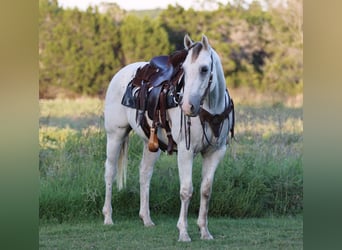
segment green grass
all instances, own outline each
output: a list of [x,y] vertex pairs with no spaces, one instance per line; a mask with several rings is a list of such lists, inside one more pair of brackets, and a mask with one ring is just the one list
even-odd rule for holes
[[[216,173],[210,205],[209,215],[236,218],[295,215],[303,211],[303,168],[302,164],[303,144],[303,113],[301,107],[289,107],[276,102],[272,104],[254,106],[236,103],[236,135],[237,141],[232,143]],[[103,127],[103,117],[102,112],[103,100],[82,98],[75,100],[40,100],[41,111],[39,140],[40,144],[39,162],[40,182],[39,215],[42,220],[52,220],[60,223],[89,218],[96,220],[102,217],[101,211],[104,200],[104,168],[106,139]],[[179,212],[179,183],[176,156],[169,156],[162,154],[156,165],[152,179],[150,201],[152,218],[164,215],[177,216]],[[136,217],[139,209],[139,183],[138,168],[141,157],[142,143],[136,135],[132,134],[130,138],[127,188],[119,192],[113,188],[113,218],[120,216]],[[201,177],[201,157],[195,157],[193,173],[194,193],[189,209],[190,215],[197,215],[199,206],[199,189]]]
[[103,116],[103,107],[104,101],[96,98],[80,98],[75,100],[67,99],[40,100],[40,124],[43,128],[47,127],[68,128],[79,130],[85,129],[91,126],[99,128],[104,127],[102,126]]
[[274,218],[274,217],[255,219],[231,219],[222,217],[218,218],[210,218],[209,223],[209,228],[215,239],[212,241],[206,241],[200,240],[199,233],[196,224],[196,218],[192,217],[189,218],[189,233],[192,238],[192,243],[184,243],[178,242],[178,231],[176,227],[177,218],[168,216],[159,216],[155,218],[156,226],[151,228],[145,228],[139,219],[135,218],[118,217],[113,226],[104,226],[101,220],[86,221],[60,224],[51,222],[45,222],[41,223],[39,233],[39,248],[42,249],[249,249],[303,249],[303,230],[302,216]]

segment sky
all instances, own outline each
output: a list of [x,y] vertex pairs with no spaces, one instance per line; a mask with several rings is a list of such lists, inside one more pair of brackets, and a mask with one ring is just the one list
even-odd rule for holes
[[[195,6],[199,4],[197,0],[59,0],[59,5],[66,8],[72,8],[76,7],[81,10],[86,10],[89,5],[93,6],[98,4],[102,2],[114,2],[118,4],[122,9],[129,10],[153,9],[156,8],[166,8],[170,4],[174,5],[177,3],[187,9],[191,6]],[[229,1],[227,0],[219,0],[219,2],[226,3]]]

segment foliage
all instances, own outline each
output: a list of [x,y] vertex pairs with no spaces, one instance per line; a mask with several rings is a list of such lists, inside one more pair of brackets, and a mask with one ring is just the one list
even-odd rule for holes
[[103,95],[110,79],[120,68],[129,63],[142,60],[146,61],[157,55],[168,54],[174,50],[183,48],[183,38],[186,33],[190,34],[194,40],[198,40],[203,33],[207,35],[212,45],[221,57],[228,87],[247,87],[262,91],[268,90],[290,94],[296,94],[301,92],[303,87],[303,67],[302,0],[289,0],[287,6],[275,5],[268,1],[268,10],[263,10],[259,2],[255,1],[243,8],[240,1],[234,1],[211,11],[190,9],[186,10],[178,5],[173,6],[169,5],[167,9],[157,12],[159,16],[140,15],[135,12],[125,12],[116,5],[108,5],[105,12],[101,12],[96,8],[88,8],[85,12],[75,9],[71,10],[58,7],[57,1],[45,0],[40,0],[39,9],[39,66],[40,74],[39,81],[41,98],[52,98],[57,96],[90,95]]
[[[286,107],[280,104],[253,107],[236,103],[236,132],[237,142],[233,142],[224,159],[218,168],[215,177],[210,205],[210,216],[247,217],[258,217],[268,215],[291,215],[303,212],[303,168],[302,164],[303,138],[303,109]],[[94,99],[82,99],[73,101],[65,100],[64,107],[60,100],[40,101],[41,113],[39,137],[40,147],[39,160],[40,182],[39,215],[41,219],[69,221],[92,217],[102,218],[101,212],[104,200],[104,169],[106,137],[103,128],[103,119],[99,102]],[[179,214],[179,181],[176,156],[162,155],[156,164],[152,179],[150,201],[152,217],[165,214],[175,216]],[[113,217],[124,216],[137,216],[139,208],[139,165],[142,149],[142,141],[133,133],[130,137],[127,188],[119,192],[113,187]],[[195,157],[193,172],[194,193],[189,208],[190,215],[197,215],[199,206],[199,191],[201,176],[201,157]],[[69,114],[73,110],[73,117]]]
[[40,54],[40,89],[41,95],[48,90],[50,85],[66,89],[79,94],[96,94],[101,95],[103,90],[110,80],[112,72],[116,70],[120,67],[120,51],[115,41],[118,37],[118,29],[107,16],[98,14],[97,10],[90,8],[85,12],[81,12],[76,10],[60,10],[56,13],[45,17],[43,23],[47,23],[51,22],[50,31],[46,32],[49,36],[48,40],[44,36],[45,32],[40,33],[40,41],[45,44],[41,47]]
[[123,21],[121,27],[121,39],[122,49],[125,59],[123,64],[128,64],[137,61],[145,61],[148,59],[153,57],[156,53],[161,54],[168,54],[170,50],[167,33],[160,27],[159,23],[149,18],[145,17],[141,19],[133,15],[128,15]]

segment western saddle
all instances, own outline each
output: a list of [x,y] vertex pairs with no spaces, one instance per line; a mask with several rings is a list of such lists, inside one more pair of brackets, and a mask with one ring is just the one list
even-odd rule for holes
[[[143,130],[145,134],[149,139],[148,147],[150,151],[155,152],[160,148],[161,150],[166,151],[170,154],[176,150],[176,144],[173,139],[171,134],[171,130],[168,119],[166,115],[166,109],[172,108],[178,105],[179,98],[178,94],[183,86],[183,70],[181,66],[187,55],[188,51],[184,49],[176,52],[168,56],[159,56],[152,58],[149,63],[137,69],[135,76],[128,85],[122,100],[123,105],[136,109],[136,120]],[[157,137],[157,131],[158,127],[165,129],[168,140],[167,145]],[[145,116],[146,110],[148,116],[152,121],[152,126],[150,127]]]

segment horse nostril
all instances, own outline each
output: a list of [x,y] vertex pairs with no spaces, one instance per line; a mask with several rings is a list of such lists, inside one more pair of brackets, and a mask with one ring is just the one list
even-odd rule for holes
[[190,103],[183,103],[182,108],[182,109],[185,113],[187,115],[191,116],[195,116],[197,114],[198,110],[196,107],[197,106]]
[[194,113],[195,109],[196,108],[192,105],[190,105],[190,109],[191,113]]

